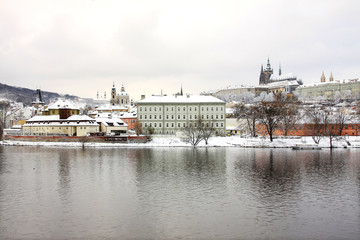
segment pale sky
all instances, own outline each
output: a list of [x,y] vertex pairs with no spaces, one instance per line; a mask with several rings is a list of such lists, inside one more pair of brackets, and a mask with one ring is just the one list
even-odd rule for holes
[[258,85],[261,64],[266,65],[268,56],[275,72],[281,63],[283,73],[292,72],[306,83],[318,82],[323,71],[328,79],[331,71],[336,79],[358,78],[360,74],[360,0],[344,0],[338,1],[326,0],[275,0],[271,1],[259,0],[203,0],[160,1],[152,0],[23,0],[0,0],[0,82],[11,85],[75,95],[82,97],[96,97],[97,90],[102,95],[105,90],[109,98],[113,81],[119,91],[122,83],[133,100],[139,100],[141,94],[147,95],[165,93],[170,95],[179,91],[182,84],[185,93],[195,94],[232,85]]

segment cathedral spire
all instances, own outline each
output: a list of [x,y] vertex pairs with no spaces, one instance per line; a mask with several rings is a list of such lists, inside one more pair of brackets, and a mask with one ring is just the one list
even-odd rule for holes
[[281,64],[279,64],[279,76],[281,76],[282,72],[281,68]]
[[183,96],[183,94],[182,83],[181,86],[180,95]]
[[334,76],[333,78],[332,71],[329,78],[330,83],[331,82],[335,81],[334,80]]

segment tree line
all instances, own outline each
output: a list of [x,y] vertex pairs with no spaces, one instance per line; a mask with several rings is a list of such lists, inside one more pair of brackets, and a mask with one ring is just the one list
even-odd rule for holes
[[234,110],[234,115],[238,120],[242,119],[246,121],[246,127],[251,136],[254,137],[258,135],[256,134],[268,135],[271,141],[273,141],[275,131],[281,132],[284,136],[288,136],[291,130],[296,130],[300,122],[304,125],[311,125],[308,129],[304,130],[308,135],[312,136],[315,143],[319,143],[320,139],[325,136],[329,136],[331,141],[333,137],[342,135],[342,131],[347,123],[354,119],[354,115],[350,115],[345,108],[339,108],[335,110],[329,107],[321,106],[312,106],[304,107],[302,102],[298,100],[297,96],[279,93],[272,96],[272,99],[266,99],[250,104],[240,103],[235,105]]

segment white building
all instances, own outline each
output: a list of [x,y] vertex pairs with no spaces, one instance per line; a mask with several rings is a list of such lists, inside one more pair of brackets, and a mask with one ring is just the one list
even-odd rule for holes
[[184,96],[181,95],[167,96],[160,95],[162,96],[152,96],[139,101],[137,110],[138,116],[138,122],[145,128],[149,127],[154,128],[155,134],[175,134],[180,131],[190,123],[196,121],[201,117],[206,124],[210,124],[215,128],[218,135],[225,135],[226,127],[226,121],[225,102],[214,97],[210,96],[194,96],[190,95]]
[[128,125],[122,120],[120,118],[112,117],[112,114],[110,113],[108,113],[99,114],[99,115],[100,116],[96,117],[96,121],[100,126],[100,131],[105,133],[107,135],[114,135],[127,134],[128,129]]

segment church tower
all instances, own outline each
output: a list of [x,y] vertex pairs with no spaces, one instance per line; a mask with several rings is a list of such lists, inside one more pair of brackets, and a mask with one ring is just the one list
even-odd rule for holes
[[332,71],[329,78],[330,83],[331,82],[335,81],[334,80],[334,76],[333,78]]
[[326,78],[323,71],[320,79],[322,81],[320,82],[325,82],[326,80]]
[[116,103],[116,99],[117,101],[116,96],[116,89],[114,83],[113,84],[113,85],[111,93],[110,105],[113,105],[113,107]]

